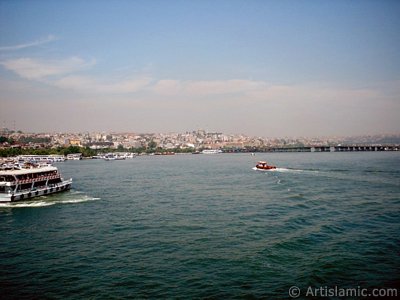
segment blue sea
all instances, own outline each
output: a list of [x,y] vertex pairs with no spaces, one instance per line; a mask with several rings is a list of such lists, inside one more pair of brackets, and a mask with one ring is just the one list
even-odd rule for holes
[[[372,288],[399,287],[400,280],[400,152],[359,152],[355,153],[258,153],[254,156],[242,154],[143,156],[131,160],[119,161],[87,160],[66,162],[57,164],[65,178],[74,178],[73,190],[14,204],[0,204],[0,299],[288,299],[289,287],[296,286],[301,292],[300,298],[304,298],[308,287]],[[279,167],[272,171],[257,171],[252,169],[259,160],[265,160]]]

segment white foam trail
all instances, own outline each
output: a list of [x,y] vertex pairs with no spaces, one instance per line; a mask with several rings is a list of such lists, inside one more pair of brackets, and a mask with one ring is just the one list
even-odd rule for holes
[[70,189],[69,194],[83,194],[83,192],[75,190],[71,190]]
[[273,170],[276,172],[303,172],[303,170],[292,169],[282,168],[277,168]]
[[285,173],[283,172],[294,173],[319,173],[319,171],[317,170],[304,170],[298,169],[282,168],[277,168],[273,170],[270,171],[280,172]]
[[266,170],[262,170],[258,169],[255,167],[251,168],[254,170],[268,172],[280,172],[285,173],[283,172],[294,173],[319,173],[319,171],[315,170],[305,170],[297,169],[283,168],[279,168]]
[[[75,194],[73,198],[62,200],[55,198],[47,196],[41,196],[40,199],[42,200],[32,200],[23,202],[1,203],[0,204],[0,208],[13,208],[36,207],[42,207],[49,206],[57,204],[67,204],[80,203],[90,201],[100,200],[101,198],[94,197],[90,197],[86,195],[84,195],[80,197],[76,197],[78,193],[79,194],[84,194],[81,192],[76,192],[72,193]],[[43,199],[47,199],[44,202]]]
[[73,199],[58,201],[56,203],[68,204],[69,203],[78,203],[90,201],[100,200],[102,198],[91,197],[87,197],[86,195],[86,197],[79,199]]
[[56,204],[56,202],[35,201],[34,201],[32,202],[10,203],[2,203],[0,204],[0,208],[15,208],[32,207],[39,207],[50,206]]

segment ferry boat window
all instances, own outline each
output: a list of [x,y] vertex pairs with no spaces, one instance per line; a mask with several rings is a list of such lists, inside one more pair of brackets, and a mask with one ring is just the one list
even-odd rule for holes
[[15,181],[14,177],[9,175],[3,175],[5,176],[0,176],[0,182],[11,182]]

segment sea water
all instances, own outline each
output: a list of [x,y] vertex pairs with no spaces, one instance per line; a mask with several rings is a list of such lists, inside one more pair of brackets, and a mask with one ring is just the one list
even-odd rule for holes
[[[278,153],[196,155],[148,156],[122,161],[85,160],[61,162],[57,165],[65,178],[74,178],[72,191],[12,204],[0,204],[0,272],[1,298],[27,299],[98,299],[167,298],[196,299],[288,298],[289,287],[296,286],[302,291],[303,296],[308,287],[372,288],[395,287],[399,286],[400,250],[400,152],[359,153]],[[252,170],[258,160],[265,160],[279,168],[271,171]]]

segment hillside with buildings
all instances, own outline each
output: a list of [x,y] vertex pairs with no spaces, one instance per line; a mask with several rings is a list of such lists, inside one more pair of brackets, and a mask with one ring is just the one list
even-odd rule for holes
[[9,149],[31,149],[35,150],[48,149],[82,148],[93,150],[89,153],[95,153],[106,149],[125,150],[136,152],[172,151],[179,152],[190,152],[205,149],[222,149],[226,151],[264,151],[273,148],[290,148],[347,145],[400,145],[400,134],[347,137],[320,137],[316,138],[302,137],[291,138],[287,137],[278,138],[256,137],[247,136],[242,134],[228,134],[217,132],[208,132],[204,130],[199,130],[182,133],[118,133],[114,132],[82,133],[29,133],[18,131],[14,131],[4,128],[0,132],[0,147],[2,150]]

